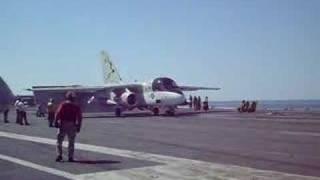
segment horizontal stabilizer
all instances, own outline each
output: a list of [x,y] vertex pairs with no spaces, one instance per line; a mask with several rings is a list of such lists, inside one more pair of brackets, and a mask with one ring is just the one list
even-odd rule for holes
[[115,100],[108,99],[107,102],[107,104],[112,105],[117,105],[117,102],[113,101]]

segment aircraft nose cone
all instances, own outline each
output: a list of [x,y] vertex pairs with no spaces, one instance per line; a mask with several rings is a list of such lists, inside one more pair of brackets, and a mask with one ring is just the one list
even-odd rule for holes
[[186,102],[186,99],[184,95],[183,94],[179,94],[179,97],[178,97],[181,101],[182,103]]
[[169,98],[175,101],[175,104],[183,104],[186,100],[185,96],[183,94],[175,93],[170,93],[170,97]]

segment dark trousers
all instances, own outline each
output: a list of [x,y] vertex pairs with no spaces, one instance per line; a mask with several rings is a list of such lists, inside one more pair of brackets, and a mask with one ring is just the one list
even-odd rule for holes
[[21,120],[20,115],[20,111],[18,110],[16,110],[16,123],[20,124],[20,118]]
[[9,122],[8,119],[8,117],[9,109],[8,109],[4,111],[4,122]]
[[77,128],[74,123],[70,122],[69,122],[62,124],[58,131],[57,136],[57,152],[58,156],[62,156],[62,152],[63,152],[62,148],[62,144],[66,135],[68,138],[68,157],[72,159],[74,155],[74,152],[75,140],[77,132]]
[[203,102],[203,109],[206,111],[208,111],[209,107],[208,102]]
[[49,127],[53,127],[53,124],[55,116],[55,112],[50,112],[49,111],[48,116]]
[[26,124],[24,125],[29,125],[27,118],[27,113],[24,111],[20,111],[19,115],[20,113],[20,120],[19,120],[21,125]]

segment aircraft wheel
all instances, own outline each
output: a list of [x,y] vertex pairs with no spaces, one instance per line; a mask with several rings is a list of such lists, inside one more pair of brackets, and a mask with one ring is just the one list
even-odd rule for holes
[[171,110],[167,110],[166,113],[166,114],[170,116],[174,116],[175,114],[175,112],[172,108]]
[[120,108],[116,108],[115,111],[115,115],[116,117],[120,117],[122,113]]
[[152,109],[154,116],[158,116],[160,111],[159,108],[155,107],[157,108],[153,108],[153,111]]

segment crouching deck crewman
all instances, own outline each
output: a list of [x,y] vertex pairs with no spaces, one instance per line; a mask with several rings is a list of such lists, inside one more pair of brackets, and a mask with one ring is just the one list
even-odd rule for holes
[[57,151],[58,155],[57,156],[56,161],[59,162],[63,160],[62,155],[62,144],[66,135],[68,138],[68,161],[73,163],[74,159],[74,146],[75,142],[76,134],[80,132],[82,121],[82,113],[80,107],[74,102],[75,100],[75,93],[69,91],[66,95],[66,100],[60,104],[57,110],[55,117],[55,126],[60,129],[58,129],[57,138]]

